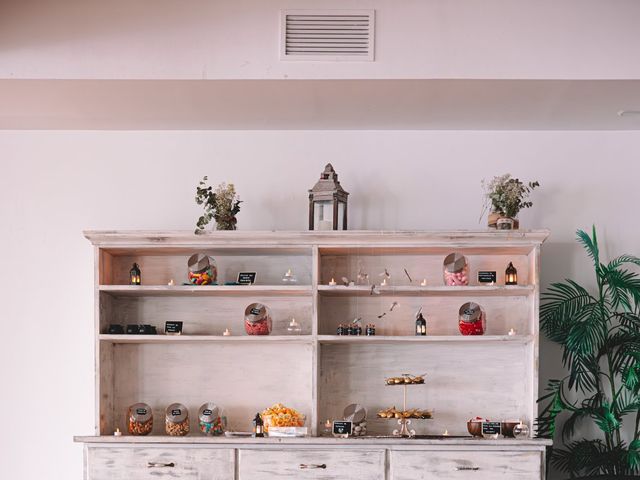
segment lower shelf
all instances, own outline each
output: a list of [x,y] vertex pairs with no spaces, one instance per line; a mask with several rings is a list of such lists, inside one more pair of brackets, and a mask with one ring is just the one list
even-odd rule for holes
[[245,344],[250,343],[268,342],[275,343],[291,343],[298,344],[311,343],[314,337],[310,335],[252,335],[233,335],[229,336],[217,335],[118,335],[100,334],[98,340],[118,344],[162,344],[207,342],[214,343],[218,342],[223,343],[232,343],[236,342]]
[[456,335],[446,336],[442,335],[426,336],[350,336],[318,335],[318,341],[322,344],[404,344],[439,343],[446,342],[469,343],[486,343],[503,342],[524,344],[529,342],[533,339],[533,335],[486,335],[468,336]]

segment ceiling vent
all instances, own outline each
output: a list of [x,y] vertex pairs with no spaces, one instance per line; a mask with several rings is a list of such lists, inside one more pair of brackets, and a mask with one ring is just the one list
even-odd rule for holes
[[281,60],[356,61],[374,61],[374,10],[284,10],[281,16]]

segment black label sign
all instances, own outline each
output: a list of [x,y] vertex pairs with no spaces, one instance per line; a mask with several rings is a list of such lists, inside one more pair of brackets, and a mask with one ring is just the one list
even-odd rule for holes
[[352,422],[348,421],[333,421],[333,434],[338,435],[350,435],[352,432]]
[[203,415],[205,416],[209,416],[213,413],[211,409],[204,409],[203,411]]
[[237,283],[241,285],[250,285],[254,284],[256,280],[257,272],[240,272],[238,275],[237,279]]
[[137,408],[136,410],[136,414],[141,415],[146,415],[147,413],[147,409],[143,408]]
[[255,308],[255,307],[251,309],[250,312],[253,315],[260,315],[261,311],[261,309],[259,308]]
[[172,409],[171,411],[171,415],[173,416],[177,416],[181,415],[181,409]]
[[496,271],[479,271],[478,274],[478,282],[481,283],[496,283],[497,280]]
[[170,333],[181,333],[182,331],[183,322],[181,321],[167,321],[165,324],[165,333],[169,334]]
[[482,425],[482,434],[485,435],[499,435],[501,432],[501,423],[499,422],[483,422]]

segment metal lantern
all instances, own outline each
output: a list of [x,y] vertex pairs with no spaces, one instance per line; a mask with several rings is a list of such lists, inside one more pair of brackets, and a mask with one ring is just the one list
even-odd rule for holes
[[510,262],[505,272],[505,284],[508,285],[516,285],[518,284],[517,275],[517,271],[515,267],[513,266],[512,262]]
[[129,278],[129,284],[132,285],[141,285],[141,271],[138,264],[134,263],[129,273],[130,277]]
[[309,192],[309,230],[347,230],[347,201],[348,193],[343,189],[338,180],[338,175],[329,162],[321,174],[320,179],[316,184]]

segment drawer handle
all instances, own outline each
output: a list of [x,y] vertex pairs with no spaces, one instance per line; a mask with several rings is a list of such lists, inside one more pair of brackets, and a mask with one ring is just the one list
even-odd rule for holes
[[461,466],[459,466],[454,469],[457,471],[476,471],[480,470],[480,467]]
[[167,462],[169,463],[161,462],[148,462],[147,467],[150,468],[171,468],[175,467],[175,463],[173,462]]
[[301,469],[326,469],[328,465],[324,464],[300,464],[299,467]]

